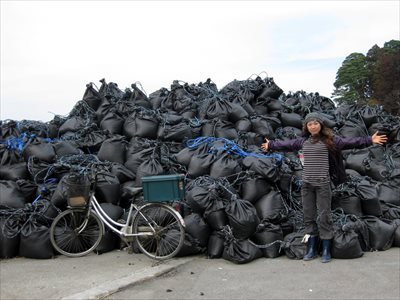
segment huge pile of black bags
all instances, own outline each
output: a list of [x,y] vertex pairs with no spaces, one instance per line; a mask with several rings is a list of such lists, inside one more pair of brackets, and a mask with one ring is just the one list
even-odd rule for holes
[[[343,158],[347,167],[348,181],[333,190],[332,214],[336,229],[332,249],[333,258],[359,258],[365,251],[383,250],[400,245],[400,118],[388,114],[380,107],[346,105],[336,106],[331,100],[316,93],[297,92],[285,94],[272,78],[255,77],[245,80],[234,80],[220,89],[209,79],[196,85],[174,80],[169,90],[163,87],[147,96],[136,82],[122,92],[116,83],[107,83],[103,78],[99,89],[92,83],[87,84],[82,100],[78,102],[67,116],[56,115],[50,122],[1,120],[0,165],[0,227],[1,257],[23,256],[37,258],[48,258],[55,255],[48,237],[49,226],[56,215],[67,208],[67,198],[60,186],[69,170],[65,165],[94,158],[104,163],[107,176],[99,179],[96,195],[103,208],[116,220],[122,217],[131,200],[130,188],[140,186],[142,176],[169,174],[186,174],[186,192],[184,202],[180,203],[186,224],[185,244],[179,255],[183,256],[205,252],[209,258],[223,258],[236,263],[245,263],[260,257],[273,258],[282,255],[292,258],[300,258],[304,255],[302,209],[300,193],[302,165],[296,153],[264,153],[259,150],[264,139],[290,139],[300,135],[304,116],[310,112],[317,111],[324,115],[325,123],[338,135],[345,137],[370,135],[377,131],[390,137],[387,145],[343,151]],[[108,232],[95,252],[102,253],[122,246],[119,239],[113,232]]]

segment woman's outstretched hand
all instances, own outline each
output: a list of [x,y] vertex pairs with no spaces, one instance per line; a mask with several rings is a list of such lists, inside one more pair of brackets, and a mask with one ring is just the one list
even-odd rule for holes
[[269,141],[266,137],[265,139],[265,143],[261,144],[261,147],[262,151],[267,152],[269,148]]
[[377,144],[381,145],[387,142],[387,138],[388,139],[386,135],[378,135],[378,130],[376,133],[372,135],[372,142],[373,144]]

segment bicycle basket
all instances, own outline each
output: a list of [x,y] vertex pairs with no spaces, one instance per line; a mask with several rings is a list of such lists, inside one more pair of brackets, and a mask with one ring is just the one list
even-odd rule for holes
[[65,185],[67,193],[67,199],[68,205],[72,207],[77,207],[84,206],[88,203],[90,188],[90,182],[86,175],[80,174],[68,174],[65,180]]

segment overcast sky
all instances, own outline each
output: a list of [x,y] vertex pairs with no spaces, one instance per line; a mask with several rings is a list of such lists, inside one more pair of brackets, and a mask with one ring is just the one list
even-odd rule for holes
[[105,78],[107,82],[115,82],[122,90],[139,81],[148,95],[164,86],[169,89],[174,79],[196,84],[211,78],[219,89],[234,79],[244,80],[257,74],[274,78],[275,82],[287,93],[296,91],[317,92],[331,98],[336,73],[346,56],[354,52],[366,53],[375,43],[381,48],[386,41],[400,38],[400,1],[171,1],[1,1],[1,119],[50,121],[56,115],[66,115],[82,97],[87,83],[93,82],[100,88],[100,79]]

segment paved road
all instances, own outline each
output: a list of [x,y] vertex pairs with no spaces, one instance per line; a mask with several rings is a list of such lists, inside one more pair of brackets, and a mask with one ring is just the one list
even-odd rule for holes
[[300,260],[291,260],[284,256],[273,259],[259,259],[245,265],[237,265],[222,259],[208,259],[202,256],[197,258],[158,278],[150,280],[116,293],[104,299],[375,299],[400,299],[400,248],[392,248],[386,251],[365,253],[361,258],[349,260],[333,260],[329,263],[323,264],[318,260],[307,262]]

